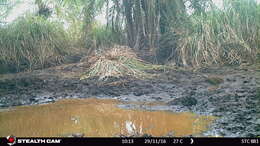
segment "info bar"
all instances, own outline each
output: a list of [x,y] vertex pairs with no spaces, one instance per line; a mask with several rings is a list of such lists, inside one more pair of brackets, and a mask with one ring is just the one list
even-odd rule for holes
[[174,138],[162,137],[156,137],[134,138],[129,137],[123,138],[72,138],[50,137],[44,137],[46,138],[38,137],[18,137],[11,136],[7,137],[1,137],[0,140],[0,146],[4,145],[8,146],[16,145],[20,146],[25,145],[71,145],[83,146],[90,145],[92,146],[97,145],[110,145],[117,146],[122,145],[120,146],[135,145],[166,145],[164,146],[181,145],[199,146],[204,145],[233,145],[237,146],[254,145],[260,145],[260,138],[246,138],[248,137],[240,138],[201,138],[189,137],[184,138],[178,137]]

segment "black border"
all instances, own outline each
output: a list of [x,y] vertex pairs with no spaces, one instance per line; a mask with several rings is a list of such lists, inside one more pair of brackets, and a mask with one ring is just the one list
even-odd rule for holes
[[[205,145],[209,146],[212,145],[230,145],[234,146],[247,145],[260,145],[260,139],[259,137],[255,138],[250,137],[236,138],[199,138],[191,137],[187,138],[177,137],[170,138],[166,137],[158,137],[136,138],[132,137],[134,138],[129,137],[123,138],[93,138],[95,137],[87,138],[71,138],[51,137],[16,137],[16,142],[13,146],[20,145],[70,145],[81,146],[91,145],[89,146],[100,145],[124,146],[133,145],[166,145],[164,146],[173,145],[188,145],[192,146],[193,145],[195,146],[200,145],[198,146]],[[61,143],[57,144],[45,143],[19,143],[18,140],[21,139],[26,139],[30,140],[43,139],[47,141],[47,139],[51,140],[60,139]],[[7,138],[5,137],[1,137],[0,140],[0,146],[5,145],[5,146],[9,146],[7,143]],[[190,142],[194,141],[192,144]]]

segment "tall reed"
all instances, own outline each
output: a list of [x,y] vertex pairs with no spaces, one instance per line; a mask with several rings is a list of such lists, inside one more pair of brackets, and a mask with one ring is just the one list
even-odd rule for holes
[[48,65],[54,64],[58,64],[62,60],[62,56],[68,53],[69,41],[66,33],[63,29],[62,26],[57,23],[51,22],[41,17],[29,16],[24,18],[21,18],[10,24],[1,28],[0,29],[0,62],[15,65],[18,69],[21,68],[31,69],[40,67],[44,67]]

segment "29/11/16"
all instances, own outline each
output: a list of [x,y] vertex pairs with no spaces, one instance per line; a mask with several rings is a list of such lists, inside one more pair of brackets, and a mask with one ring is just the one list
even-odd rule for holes
[[156,139],[152,138],[154,139],[144,139],[144,143],[147,144],[166,144],[167,143],[166,139]]

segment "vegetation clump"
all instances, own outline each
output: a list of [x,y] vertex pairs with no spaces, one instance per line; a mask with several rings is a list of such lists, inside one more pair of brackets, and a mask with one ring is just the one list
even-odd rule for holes
[[115,78],[124,77],[144,78],[148,78],[152,76],[152,74],[146,72],[146,70],[158,69],[163,68],[163,66],[157,65],[153,65],[145,62],[137,57],[137,56],[129,47],[121,46],[116,46],[114,47],[94,56],[90,58],[89,58],[88,62],[90,66],[85,74],[81,76],[81,80],[90,78],[91,77],[98,77],[100,81],[101,80],[105,80],[109,77],[117,77]]
[[24,18],[21,18],[12,23],[0,28],[0,61],[3,64],[8,64],[16,66],[17,69],[33,69],[48,66],[54,64],[58,64],[62,61],[62,57],[68,52],[69,41],[67,39],[66,32],[60,27],[62,26],[38,16],[29,16]]
[[260,21],[259,16],[260,12],[259,5],[253,0],[240,0],[230,1],[226,0],[222,9],[217,8],[214,4],[208,3],[208,8],[211,10],[205,12],[201,11],[193,14],[186,18],[190,22],[188,27],[179,28],[180,32],[180,38],[177,42],[177,46],[175,52],[174,60],[179,63],[185,66],[209,66],[213,64],[222,65],[239,65],[245,60],[250,63],[254,63],[256,60],[256,55],[257,49],[260,45],[259,40],[259,27]]

